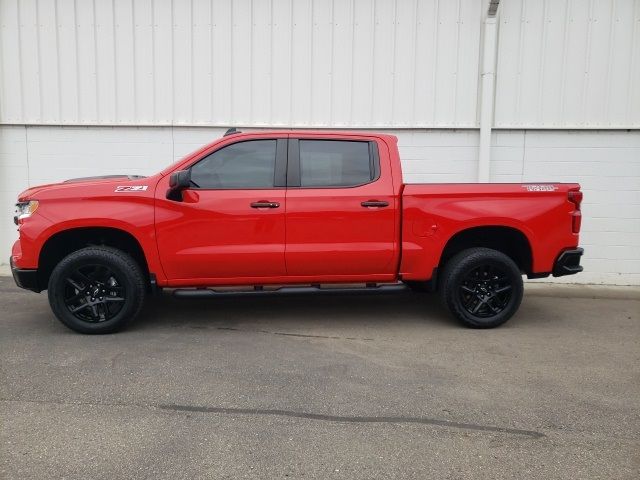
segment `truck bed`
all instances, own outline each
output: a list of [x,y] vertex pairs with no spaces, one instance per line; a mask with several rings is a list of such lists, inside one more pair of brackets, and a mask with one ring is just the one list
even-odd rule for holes
[[527,274],[531,276],[542,276],[551,272],[559,251],[577,247],[579,238],[571,229],[571,218],[575,209],[569,198],[569,192],[580,190],[578,183],[498,183],[486,184],[454,183],[440,184],[405,184],[402,193],[402,258],[400,271],[403,278],[410,279],[422,277],[430,278],[437,267],[446,244],[459,232],[477,227],[479,236],[490,227],[514,229],[524,234],[533,254],[530,270]]

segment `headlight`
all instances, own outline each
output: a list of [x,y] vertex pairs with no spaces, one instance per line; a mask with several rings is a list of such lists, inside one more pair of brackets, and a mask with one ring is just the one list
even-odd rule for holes
[[35,200],[33,200],[26,202],[20,202],[16,204],[16,215],[14,218],[14,222],[18,225],[18,221],[29,217],[38,209],[39,202]]

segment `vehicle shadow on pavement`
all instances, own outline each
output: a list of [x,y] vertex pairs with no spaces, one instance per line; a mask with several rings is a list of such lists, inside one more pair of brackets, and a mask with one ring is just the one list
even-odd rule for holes
[[335,326],[342,329],[346,326],[360,326],[375,327],[387,325],[429,324],[441,328],[459,328],[457,322],[449,316],[440,303],[437,295],[433,294],[406,292],[392,293],[350,294],[346,293],[285,295],[277,293],[259,296],[196,298],[174,298],[169,290],[156,297],[150,298],[140,316],[129,326],[127,330],[168,327],[173,328],[184,327],[198,329],[244,330],[273,331],[273,327],[299,325],[303,327],[318,326],[329,329]]

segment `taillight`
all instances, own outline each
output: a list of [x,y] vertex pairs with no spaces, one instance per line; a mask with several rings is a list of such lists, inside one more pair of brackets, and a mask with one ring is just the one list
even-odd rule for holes
[[576,209],[576,210],[580,210],[580,206],[583,198],[583,192],[582,192],[578,190],[572,190],[568,192],[568,200],[575,205]]
[[572,233],[579,233],[581,226],[581,204],[583,197],[583,193],[577,189],[568,192],[568,200],[575,205],[575,209],[572,215]]
[[572,232],[574,233],[578,233],[580,232],[581,224],[581,211],[577,211],[572,214]]

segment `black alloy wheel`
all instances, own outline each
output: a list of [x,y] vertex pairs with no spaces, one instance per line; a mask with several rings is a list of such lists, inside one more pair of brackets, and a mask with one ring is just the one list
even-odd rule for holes
[[485,263],[471,270],[462,279],[459,289],[460,299],[463,306],[470,314],[483,318],[488,318],[493,317],[504,311],[512,297],[513,290],[513,286],[510,278],[504,270],[498,266],[489,263]]
[[90,322],[104,322],[112,319],[121,311],[126,299],[126,290],[111,268],[105,265],[84,265],[69,273],[65,280],[64,302],[71,314],[81,321]]
[[475,328],[491,328],[501,325],[511,318],[519,308],[523,294],[522,273],[512,258],[499,251],[482,247],[478,247],[461,251],[448,260],[443,269],[438,286],[440,296],[446,308],[459,320],[467,326]]
[[53,270],[49,279],[48,290],[49,303],[56,317],[69,328],[81,333],[95,334],[110,333],[118,330],[140,313],[146,293],[146,277],[137,262],[127,253],[112,247],[96,246],[81,249],[71,253],[61,260]]

